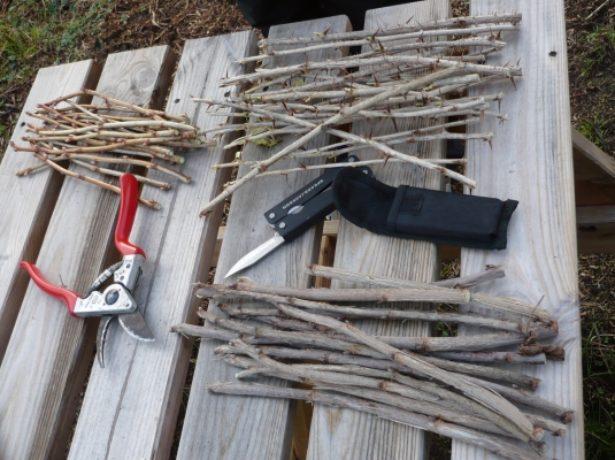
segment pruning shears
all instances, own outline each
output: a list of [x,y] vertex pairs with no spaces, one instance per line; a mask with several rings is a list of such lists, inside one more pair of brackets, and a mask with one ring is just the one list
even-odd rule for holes
[[[115,246],[122,256],[122,260],[114,264],[102,272],[92,284],[84,298],[72,290],[50,283],[33,263],[23,261],[19,264],[25,269],[38,287],[48,294],[64,302],[71,316],[83,318],[92,317],[102,317],[97,336],[98,357],[100,365],[104,368],[104,351],[107,333],[111,323],[115,318],[128,335],[140,341],[153,341],[154,338],[141,313],[133,295],[142,272],[142,266],[145,261],[145,252],[129,240],[138,204],[138,182],[132,174],[126,173],[120,177],[121,195],[119,214],[114,237]],[[110,278],[114,278],[103,291],[99,290]]]

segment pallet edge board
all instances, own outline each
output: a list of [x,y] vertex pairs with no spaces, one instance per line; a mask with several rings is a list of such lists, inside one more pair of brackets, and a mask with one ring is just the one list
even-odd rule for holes
[[[8,458],[35,458],[59,455],[63,452],[70,435],[71,423],[65,422],[75,417],[75,405],[90,363],[95,322],[70,318],[61,303],[45,294],[30,282],[21,309],[4,360],[0,369],[0,405],[4,415],[0,421],[0,441]],[[56,283],[61,282],[79,291],[83,291],[99,272],[108,252],[118,201],[115,196],[77,180],[65,180],[63,184],[37,259],[37,265]],[[158,86],[160,71],[169,54],[168,46],[161,46],[142,50],[118,53],[109,56],[96,86],[100,91],[141,104],[147,103]]]
[[[476,193],[519,200],[519,208],[511,221],[508,248],[500,253],[462,249],[461,275],[472,273],[488,264],[505,265],[507,277],[496,281],[487,289],[490,294],[508,295],[542,307],[554,313],[560,325],[559,343],[565,344],[566,361],[552,364],[539,371],[524,367],[523,371],[542,380],[537,390],[538,395],[575,410],[574,420],[563,437],[545,436],[545,458],[574,459],[583,458],[583,413],[581,383],[580,324],[578,303],[577,248],[573,167],[564,6],[562,0],[547,3],[522,0],[514,4],[514,11],[523,15],[518,32],[500,58],[503,62],[519,59],[524,75],[514,88],[505,85],[497,87],[506,92],[502,102],[502,111],[511,115],[510,119],[498,126],[486,124],[494,130],[493,149],[470,142],[467,146],[468,172],[479,181]],[[503,14],[511,11],[510,3],[503,0],[470,0],[471,14]],[[453,442],[451,459],[460,460],[488,457],[486,452],[459,442]]]
[[[0,188],[3,198],[3,205],[0,214],[0,302],[0,362],[8,343],[28,282],[28,277],[19,269],[19,261],[24,259],[33,260],[37,255],[63,180],[48,170],[27,178],[16,177],[17,171],[34,163],[30,157],[15,151],[9,144],[0,164]],[[94,64],[91,59],[77,62],[39,69],[12,134],[11,142],[20,142],[31,119],[26,113],[35,109],[37,104],[45,102],[49,99],[82,89],[94,71]],[[52,86],[51,82],[57,82],[57,86]]]
[[615,253],[615,206],[611,205],[604,205],[600,206],[578,206],[576,210],[578,229],[578,240],[579,252],[582,254],[606,253],[611,254]]
[[615,223],[615,206],[610,206],[584,206],[576,208],[577,222],[579,226],[592,225],[610,224]]

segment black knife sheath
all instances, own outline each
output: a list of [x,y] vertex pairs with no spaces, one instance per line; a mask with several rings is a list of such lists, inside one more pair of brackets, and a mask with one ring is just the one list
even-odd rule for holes
[[354,224],[378,234],[404,238],[426,240],[438,243],[481,249],[505,249],[507,242],[507,230],[509,221],[518,203],[514,200],[503,201],[499,199],[450,193],[402,185],[396,188],[385,184],[366,174],[353,168],[345,168],[337,174],[332,186],[335,205],[342,216]]

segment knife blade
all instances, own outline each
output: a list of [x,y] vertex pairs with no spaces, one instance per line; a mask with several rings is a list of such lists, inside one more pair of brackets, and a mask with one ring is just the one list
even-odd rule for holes
[[249,252],[238,260],[225,275],[225,278],[238,273],[259,261],[284,243],[289,242],[298,237],[316,223],[322,220],[335,209],[333,197],[333,190],[330,188],[311,198],[311,199],[304,204],[297,204],[293,206],[285,216],[277,221],[274,227],[276,231],[273,237]]
[[[265,218],[275,230],[274,236],[240,258],[226,274],[225,279],[244,270],[262,259],[284,243],[292,241],[335,210],[333,191],[331,185],[338,173],[343,167],[327,169],[324,173],[264,213]],[[369,167],[364,166],[359,168],[363,172],[369,175],[373,174]],[[357,156],[351,155],[347,157],[348,161],[357,161]]]
[[284,238],[276,232],[273,237],[263,243],[240,258],[230,269],[224,277],[227,278],[235,274],[240,272],[253,265],[285,242]]

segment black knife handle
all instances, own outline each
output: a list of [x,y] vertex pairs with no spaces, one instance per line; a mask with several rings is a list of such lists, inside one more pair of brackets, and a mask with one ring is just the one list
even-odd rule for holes
[[332,187],[320,193],[303,205],[297,206],[294,212],[286,215],[274,225],[276,230],[287,242],[296,238],[318,222],[323,220],[326,216],[335,210]]
[[281,221],[294,208],[304,205],[331,185],[340,168],[330,168],[312,181],[264,213],[265,217],[268,222],[277,228],[277,223]]
[[[287,241],[294,239],[318,222],[322,220],[329,214],[335,210],[334,196],[332,187],[329,187],[313,197],[302,205],[295,205],[290,212],[276,222],[273,226],[279,234]],[[372,176],[373,174],[372,170],[367,166],[363,166],[357,169],[365,174]],[[336,176],[338,171],[336,168]]]

